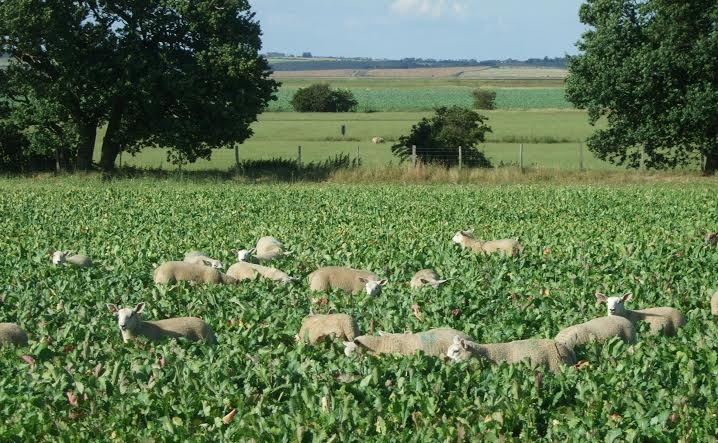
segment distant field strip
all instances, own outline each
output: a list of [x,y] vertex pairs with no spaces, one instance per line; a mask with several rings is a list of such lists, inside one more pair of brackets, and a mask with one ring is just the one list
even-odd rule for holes
[[[470,107],[473,105],[472,89],[464,87],[449,87],[397,88],[349,88],[358,101],[358,111],[363,112],[392,111],[413,111],[430,110],[438,106],[449,106],[454,105]],[[565,109],[573,106],[566,100],[563,88],[509,88],[505,89],[493,89],[497,92],[496,105],[498,109],[547,108]],[[283,87],[277,94],[278,99],[270,104],[269,111],[292,111],[290,102],[297,88]]]

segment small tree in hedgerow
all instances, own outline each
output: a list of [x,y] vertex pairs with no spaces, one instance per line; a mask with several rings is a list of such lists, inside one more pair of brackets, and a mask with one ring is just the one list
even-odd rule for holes
[[416,146],[417,160],[426,163],[438,163],[448,166],[454,166],[458,164],[459,145],[462,147],[462,163],[467,166],[482,167],[491,167],[491,163],[476,146],[485,140],[485,133],[492,132],[490,127],[484,123],[489,119],[470,109],[455,106],[450,107],[440,107],[435,110],[435,115],[428,119],[424,118],[413,126],[409,135],[402,135],[396,144],[391,147],[391,151],[403,161],[411,158],[412,152],[412,144]]
[[304,88],[298,89],[291,100],[291,104],[294,110],[298,112],[351,112],[356,110],[357,102],[350,90],[332,90],[328,84],[314,84]]

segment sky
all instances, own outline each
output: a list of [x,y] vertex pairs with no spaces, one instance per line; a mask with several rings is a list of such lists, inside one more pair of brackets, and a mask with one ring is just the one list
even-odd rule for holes
[[578,20],[578,10],[582,0],[249,0],[263,31],[263,52],[281,52],[297,55],[309,51],[315,56],[336,56],[398,59],[407,57],[445,59],[520,59],[563,56],[576,53],[575,44],[585,28]]

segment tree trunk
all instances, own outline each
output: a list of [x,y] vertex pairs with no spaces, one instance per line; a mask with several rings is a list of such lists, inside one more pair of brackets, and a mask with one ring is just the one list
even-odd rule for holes
[[100,166],[102,170],[108,172],[115,169],[115,161],[121,149],[120,143],[117,139],[117,133],[119,129],[124,109],[124,100],[120,97],[114,97],[113,103],[108,122],[108,124],[102,146]]
[[714,152],[707,152],[704,154],[706,158],[704,169],[704,175],[714,175],[718,170],[718,152],[712,151]]
[[85,124],[80,127],[80,136],[76,166],[78,170],[87,171],[91,170],[93,157],[97,125],[95,124]]

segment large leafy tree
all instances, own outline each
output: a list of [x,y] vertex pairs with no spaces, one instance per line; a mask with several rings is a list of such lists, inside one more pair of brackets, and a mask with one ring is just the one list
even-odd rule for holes
[[646,167],[667,168],[683,164],[702,153],[705,158],[705,173],[714,173],[718,167],[718,18],[718,3],[714,0],[589,0],[580,7],[580,20],[589,27],[578,43],[579,55],[569,59],[569,75],[567,79],[567,96],[576,106],[588,109],[591,124],[605,116],[608,128],[596,131],[588,140],[588,146],[599,158],[636,168],[639,164],[642,151]]
[[98,127],[107,127],[102,141],[100,166],[106,170],[112,169],[120,150],[135,152],[144,147],[167,147],[174,161],[189,162],[210,156],[213,149],[241,142],[251,135],[250,125],[273,97],[279,84],[270,79],[267,61],[258,52],[261,47],[260,28],[247,0],[150,0],[146,1],[120,0],[63,1],[59,0],[5,0],[0,3],[0,51],[10,54],[10,66],[0,76],[0,98],[12,102],[10,118],[26,132],[34,150],[62,149],[70,156],[75,156],[78,169],[90,169]]

